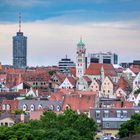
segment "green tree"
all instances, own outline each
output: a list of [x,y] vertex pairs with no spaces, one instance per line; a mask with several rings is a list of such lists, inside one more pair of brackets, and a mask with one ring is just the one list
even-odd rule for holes
[[36,120],[34,121],[32,120],[27,123],[20,123],[15,125],[11,127],[7,127],[1,126],[0,129],[0,140],[93,140],[93,138],[95,135],[97,126],[96,125],[93,119],[88,118],[87,115],[83,114],[79,115],[75,112],[71,110],[67,110],[62,114],[57,115],[57,114],[51,111],[44,112],[44,113],[40,120]]
[[120,138],[125,137],[139,133],[140,133],[140,114],[134,114],[131,118],[131,119],[126,122],[122,124],[119,130],[119,136],[122,137]]

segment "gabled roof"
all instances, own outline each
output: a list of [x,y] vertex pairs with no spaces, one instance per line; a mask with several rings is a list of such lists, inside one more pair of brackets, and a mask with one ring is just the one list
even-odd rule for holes
[[59,72],[57,72],[53,75],[57,77],[60,82],[63,82],[66,77],[65,75]]
[[92,80],[87,76],[83,76],[84,80],[85,79],[88,84],[91,84]]
[[87,69],[86,70],[85,75],[100,75],[101,73],[101,68],[103,67],[105,74],[105,76],[110,76],[108,75],[113,76],[117,76],[117,74],[112,64],[105,64],[95,63],[91,63]]
[[127,80],[123,77],[120,77],[120,78],[117,83],[117,87],[119,87],[123,90],[126,91],[130,91],[131,93],[132,90],[130,85]]
[[76,82],[76,79],[72,77],[66,77],[69,81],[71,84],[75,86]]
[[62,110],[65,110],[67,105],[73,110],[75,111],[79,111],[78,110],[82,112],[86,112],[89,111],[90,107],[95,107],[95,103],[96,95],[94,94],[95,95],[91,95],[87,94],[89,95],[83,94],[85,95],[79,94],[68,94],[64,96],[64,101]]
[[75,78],[76,76],[76,67],[71,68],[69,70],[71,75],[72,74]]

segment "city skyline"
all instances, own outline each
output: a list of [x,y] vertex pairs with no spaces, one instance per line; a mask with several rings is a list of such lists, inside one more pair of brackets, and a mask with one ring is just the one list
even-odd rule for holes
[[0,61],[4,64],[12,64],[12,37],[18,30],[18,16],[19,10],[22,14],[22,25],[21,30],[28,38],[28,58],[27,56],[29,66],[44,65],[57,65],[58,61],[66,55],[70,58],[75,62],[76,58],[76,48],[79,41],[81,35],[86,46],[87,52],[91,53],[95,52],[106,52],[111,51],[117,53],[120,59],[119,60],[123,62],[126,61],[133,61],[133,59],[139,59],[140,46],[139,48],[140,40],[140,12],[139,5],[140,7],[140,2],[137,0],[134,3],[133,0],[116,0],[114,3],[110,0],[93,0],[92,2],[89,0],[80,0],[68,2],[61,0],[59,2],[59,4],[57,0],[52,1],[48,0],[31,0],[25,1],[15,0],[11,2],[10,0],[6,0],[4,1],[0,0],[1,3],[0,8],[1,8],[0,15],[1,16],[0,23],[0,35],[1,33],[0,42],[1,49],[0,54]]

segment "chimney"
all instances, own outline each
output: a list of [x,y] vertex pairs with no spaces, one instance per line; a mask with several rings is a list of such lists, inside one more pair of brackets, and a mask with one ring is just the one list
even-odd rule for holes
[[25,121],[25,115],[23,114],[21,114],[20,118],[22,123],[23,122]]

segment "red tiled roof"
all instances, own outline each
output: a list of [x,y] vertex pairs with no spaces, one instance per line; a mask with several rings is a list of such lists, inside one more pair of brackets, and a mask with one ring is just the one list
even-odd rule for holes
[[119,81],[118,79],[117,87],[119,87],[124,90],[131,90],[131,88],[128,82],[122,77],[120,77]]
[[98,93],[95,91],[83,91],[79,90],[74,93],[80,95],[80,94],[83,95],[96,95]]
[[114,103],[114,107],[117,108],[132,108],[133,106],[133,102],[125,101],[124,100],[122,104],[122,101],[117,101],[115,102]]
[[83,76],[83,78],[88,82],[86,83],[91,84],[92,80],[87,76]]
[[117,74],[112,64],[105,64],[95,63],[91,63],[87,69],[86,70],[85,74],[88,75],[100,75],[101,73],[101,68],[103,67],[105,72],[105,76],[110,76],[108,75],[113,76],[117,76]]
[[70,72],[75,78],[76,76],[76,67],[72,67],[74,68],[70,68]]
[[55,73],[56,76],[60,82],[63,82],[66,77],[65,75],[59,72]]
[[41,116],[42,114],[43,116],[43,110],[40,110],[36,111],[30,112],[30,120],[39,120]]
[[59,92],[51,94],[49,100],[54,101],[62,101],[64,96],[64,93],[62,92]]
[[74,92],[74,89],[60,89],[60,93],[61,92],[64,94],[68,94]]
[[18,105],[19,101],[17,100],[3,100],[2,103],[3,106],[4,104],[7,105],[7,104],[10,105],[11,108],[9,109],[12,110],[18,109]]
[[72,77],[67,77],[67,78],[71,84],[75,86],[76,84],[76,79]]
[[88,111],[90,107],[95,107],[95,99],[96,95],[87,95],[83,94],[85,95],[77,94],[69,94],[68,96],[68,94],[64,96],[64,101],[63,105],[62,110],[65,110],[67,105],[73,110],[76,111],[78,110],[82,112],[86,112]]

